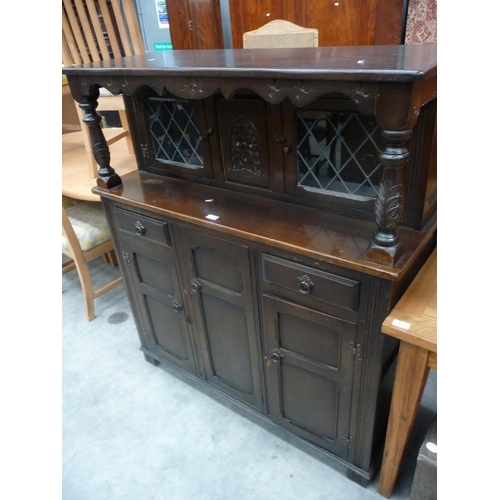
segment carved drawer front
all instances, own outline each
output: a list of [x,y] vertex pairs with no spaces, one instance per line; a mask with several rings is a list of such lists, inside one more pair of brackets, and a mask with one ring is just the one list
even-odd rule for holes
[[356,313],[359,308],[359,294],[360,282],[299,264],[294,263],[268,254],[262,254],[262,269],[264,289],[265,290],[292,300],[310,304],[312,302],[330,305]]
[[155,242],[171,247],[172,246],[167,223],[163,221],[154,219],[137,213],[127,211],[119,208],[115,208],[115,213],[120,234],[122,238],[136,242],[141,239],[146,243]]

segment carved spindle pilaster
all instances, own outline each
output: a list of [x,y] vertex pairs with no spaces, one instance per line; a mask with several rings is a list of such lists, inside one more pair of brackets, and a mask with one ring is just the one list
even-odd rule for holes
[[409,158],[409,153],[405,144],[412,134],[412,130],[394,131],[383,130],[382,137],[387,141],[386,146],[379,156],[384,167],[383,178],[378,189],[375,205],[375,218],[378,228],[374,234],[366,253],[366,259],[383,264],[393,266],[401,254],[402,249],[399,240],[399,229],[402,215],[403,203],[403,168]]
[[121,179],[110,165],[110,153],[109,148],[101,127],[101,117],[96,111],[97,106],[98,90],[88,95],[83,96],[79,106],[85,113],[83,120],[85,124],[89,127],[90,140],[94,157],[96,162],[99,166],[97,184],[100,188],[110,189],[122,184]]

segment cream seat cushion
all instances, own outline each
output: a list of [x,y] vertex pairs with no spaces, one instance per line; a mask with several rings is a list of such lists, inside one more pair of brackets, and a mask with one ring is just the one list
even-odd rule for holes
[[[111,234],[100,202],[82,202],[68,208],[66,212],[81,246],[82,251],[88,251],[111,238]],[[64,251],[70,251],[69,244],[64,234],[62,237],[62,246]]]

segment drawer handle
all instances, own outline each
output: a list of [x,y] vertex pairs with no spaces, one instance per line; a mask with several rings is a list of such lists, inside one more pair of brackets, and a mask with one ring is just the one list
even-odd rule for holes
[[304,294],[309,294],[312,290],[314,286],[314,284],[310,278],[306,275],[305,275],[298,278],[299,283],[298,285],[298,289],[299,293]]
[[136,221],[134,229],[136,234],[137,234],[141,236],[145,235],[146,229],[142,224],[140,221]]
[[284,354],[278,349],[273,349],[271,352],[270,357],[271,361],[275,363],[280,363],[283,358],[284,358]]
[[193,292],[197,292],[201,291],[202,287],[202,283],[197,279],[196,278],[192,279],[190,283],[190,287]]
[[173,300],[172,304],[173,310],[177,313],[179,313],[183,308],[182,304],[177,301],[178,300]]

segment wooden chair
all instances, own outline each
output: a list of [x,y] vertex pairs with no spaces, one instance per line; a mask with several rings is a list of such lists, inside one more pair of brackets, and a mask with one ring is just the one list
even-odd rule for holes
[[101,256],[113,266],[117,265],[116,258],[110,232],[101,204],[97,202],[80,202],[63,196],[62,211],[62,253],[70,258],[62,263],[62,275],[76,268],[80,281],[83,293],[87,321],[92,321],[95,317],[95,311],[94,300],[123,282],[122,276],[95,290],[93,288],[88,263]]
[[265,25],[255,30],[247,32],[243,34],[243,48],[284,48],[307,47],[318,47],[319,37],[318,29],[302,27],[287,21],[279,19],[271,21]]
[[[144,53],[144,46],[133,0],[62,0],[62,61],[65,66],[104,60]],[[134,152],[130,136],[128,123],[122,96],[114,96],[101,89],[102,94],[99,100],[98,111],[118,111],[122,127],[114,129],[104,129],[106,140],[109,145],[121,139],[126,139],[130,154]],[[89,165],[89,175],[92,179],[97,177],[98,167],[93,156],[87,126],[82,122],[83,112],[75,101],[83,133]]]

